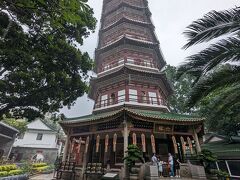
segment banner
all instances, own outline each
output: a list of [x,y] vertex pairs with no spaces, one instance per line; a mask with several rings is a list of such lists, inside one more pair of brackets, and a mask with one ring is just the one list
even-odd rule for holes
[[105,137],[105,153],[108,152],[108,148],[109,140],[109,136],[108,133]]
[[191,154],[193,154],[193,149],[192,142],[190,138],[191,137],[187,137],[187,139],[189,147]]
[[142,151],[145,152],[146,152],[146,146],[145,135],[143,134],[141,134],[142,147]]
[[78,149],[77,153],[80,153],[81,148],[81,144],[82,138],[80,136],[79,140]]
[[152,149],[152,153],[156,154],[154,153],[156,153],[155,140],[154,135],[151,135],[151,141]]
[[172,136],[172,140],[175,154],[178,154],[178,149],[176,140],[175,136]]
[[75,144],[75,138],[73,138],[71,144],[71,148],[70,153],[73,153],[74,148]]
[[88,151],[89,141],[89,135],[86,140],[85,147],[85,153],[89,152]]
[[117,140],[117,134],[115,133],[113,137],[113,152],[116,152],[116,148]]
[[180,138],[182,147],[183,155],[187,154],[186,153],[186,149],[185,142],[183,137]]
[[100,152],[99,151],[100,140],[100,136],[98,135],[97,134],[96,143],[96,153]]
[[133,133],[132,135],[132,139],[133,145],[137,145],[137,140],[136,133]]

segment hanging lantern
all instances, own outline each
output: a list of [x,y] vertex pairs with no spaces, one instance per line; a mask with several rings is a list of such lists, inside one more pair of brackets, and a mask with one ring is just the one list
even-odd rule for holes
[[178,149],[175,136],[172,136],[172,140],[175,154],[178,154]]
[[151,135],[151,141],[152,149],[152,153],[154,153],[155,155],[156,151],[155,144],[155,140],[154,135]]
[[88,151],[89,141],[89,135],[86,140],[85,147],[85,153],[89,152]]
[[132,139],[133,145],[137,145],[137,140],[136,133],[133,133],[132,135]]
[[146,152],[146,146],[145,135],[143,134],[141,134],[142,147],[142,151],[145,152]]
[[116,152],[116,148],[117,140],[117,134],[115,133],[113,137],[113,152]]
[[184,156],[186,153],[186,147],[185,142],[183,137],[180,138],[183,152]]
[[80,136],[79,140],[78,151],[77,153],[80,153],[81,149],[81,144],[82,138]]
[[108,150],[109,137],[108,133],[105,137],[105,152],[109,151]]
[[100,136],[98,135],[97,134],[96,143],[96,153],[100,152],[99,151],[100,140]]
[[193,148],[192,143],[190,137],[187,137],[187,139],[189,147],[191,154],[193,154]]

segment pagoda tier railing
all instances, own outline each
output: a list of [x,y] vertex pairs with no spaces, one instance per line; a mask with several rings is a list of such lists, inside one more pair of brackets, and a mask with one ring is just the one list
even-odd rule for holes
[[125,3],[130,5],[131,6],[132,6],[140,8],[144,8],[145,7],[143,3],[137,0],[133,1],[135,0],[114,0],[108,3],[107,4],[105,8],[105,10],[104,14],[106,14],[110,12],[116,8],[122,3]]
[[125,59],[121,59],[119,60],[108,64],[103,67],[99,68],[99,74],[100,74],[115,68],[121,66],[131,64],[129,65],[134,65],[150,68],[157,69],[156,65],[154,63],[145,61],[143,60],[137,60],[129,59],[123,60]]
[[106,107],[119,104],[121,103],[128,102],[135,104],[136,103],[152,105],[159,106],[167,106],[167,104],[165,100],[161,98],[157,97],[142,96],[133,94],[129,94],[128,98],[126,98],[126,95],[123,95],[106,99],[104,100],[97,101],[95,104],[94,109],[97,109]]

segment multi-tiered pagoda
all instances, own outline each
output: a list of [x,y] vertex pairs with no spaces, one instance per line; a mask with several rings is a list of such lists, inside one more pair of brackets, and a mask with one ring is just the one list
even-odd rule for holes
[[73,159],[80,165],[85,165],[89,162],[103,162],[106,166],[107,162],[111,168],[117,168],[121,169],[126,149],[129,144],[136,144],[143,152],[146,160],[151,157],[154,152],[163,158],[167,158],[168,153],[176,154],[181,158],[187,153],[195,153],[200,151],[198,135],[202,136],[203,126],[203,119],[180,115],[171,113],[168,107],[167,99],[172,92],[171,86],[162,70],[166,63],[160,49],[159,42],[155,33],[147,0],[103,0],[103,6],[98,46],[95,52],[95,60],[96,66],[95,71],[98,77],[91,80],[91,88],[88,96],[95,101],[94,109],[92,114],[88,116],[66,119],[60,123],[67,134],[67,143],[65,149],[64,159],[69,158]]

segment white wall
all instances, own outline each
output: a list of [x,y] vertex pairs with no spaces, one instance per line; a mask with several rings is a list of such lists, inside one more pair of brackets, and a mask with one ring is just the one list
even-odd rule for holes
[[[21,147],[43,148],[57,148],[57,133],[52,130],[41,121],[41,120],[38,119],[32,122],[27,125],[28,128],[24,135],[23,139],[19,139],[17,138],[13,146],[16,147],[20,146]],[[43,135],[41,140],[37,140],[37,137],[38,133],[42,133]]]
[[[20,146],[21,147],[26,147],[43,148],[57,148],[57,142],[56,140],[57,136],[56,134],[40,131],[28,131],[26,132],[25,133],[23,139],[16,139],[15,144],[14,142],[14,147]],[[36,140],[38,132],[43,134],[42,139],[43,140]]]

